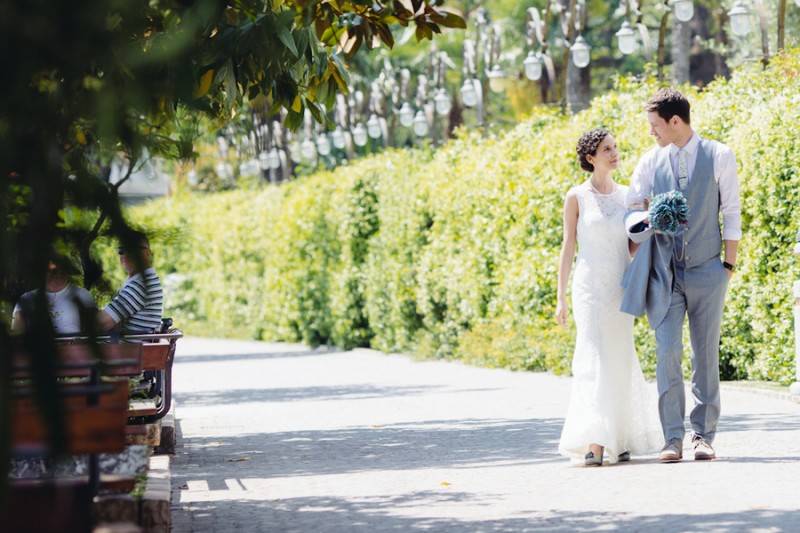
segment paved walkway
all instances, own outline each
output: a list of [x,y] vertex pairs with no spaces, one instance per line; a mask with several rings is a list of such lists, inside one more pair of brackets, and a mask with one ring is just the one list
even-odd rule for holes
[[425,362],[363,350],[346,352],[316,351],[293,345],[184,338],[180,344],[174,372],[179,438],[177,454],[173,464],[173,532],[218,532],[241,531],[299,532],[514,531],[800,531],[800,404],[742,392],[724,391],[722,401],[724,413],[716,443],[720,458],[714,462],[662,465],[649,458],[636,458],[629,464],[591,469],[570,466],[555,452],[568,400],[570,380],[549,375],[474,368],[455,363]]

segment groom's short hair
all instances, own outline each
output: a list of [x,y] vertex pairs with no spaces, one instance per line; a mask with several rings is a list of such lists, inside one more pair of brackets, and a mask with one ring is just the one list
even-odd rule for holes
[[672,88],[661,88],[648,102],[645,109],[649,112],[656,112],[664,120],[669,121],[673,116],[677,115],[686,125],[690,124],[690,103],[682,93]]

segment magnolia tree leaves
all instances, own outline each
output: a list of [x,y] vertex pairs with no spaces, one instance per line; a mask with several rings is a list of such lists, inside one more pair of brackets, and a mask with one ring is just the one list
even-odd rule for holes
[[415,26],[417,39],[430,39],[444,28],[466,28],[465,21],[457,10],[435,5],[427,0],[399,0],[395,2],[327,0],[311,2],[293,0],[268,4],[250,3],[247,8],[229,6],[215,23],[206,26],[206,33],[198,38],[198,68],[195,74],[195,85],[189,105],[208,106],[221,117],[230,117],[243,96],[253,99],[262,96],[265,104],[274,111],[282,108],[288,111],[287,125],[295,127],[300,124],[304,110],[308,108],[319,121],[323,118],[317,104],[332,104],[336,92],[347,92],[349,80],[344,62],[363,47],[394,46],[392,27]]

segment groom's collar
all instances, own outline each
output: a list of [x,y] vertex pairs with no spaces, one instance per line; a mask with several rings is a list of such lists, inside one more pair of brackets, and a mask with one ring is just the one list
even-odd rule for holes
[[[700,136],[694,131],[692,136],[688,142],[684,147],[684,149],[688,155],[692,155],[696,152],[700,142]],[[676,156],[680,148],[673,144],[669,144],[670,156]]]

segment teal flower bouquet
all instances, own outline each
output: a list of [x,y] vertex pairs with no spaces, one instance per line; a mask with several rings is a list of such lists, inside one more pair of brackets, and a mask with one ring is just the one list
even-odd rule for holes
[[688,223],[688,207],[686,199],[681,192],[674,190],[669,192],[657,195],[652,199],[649,210],[649,218],[651,226],[656,230],[667,234],[674,235],[678,232],[680,228]]

